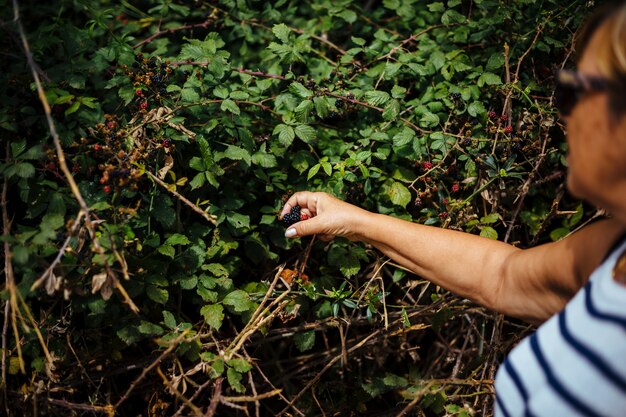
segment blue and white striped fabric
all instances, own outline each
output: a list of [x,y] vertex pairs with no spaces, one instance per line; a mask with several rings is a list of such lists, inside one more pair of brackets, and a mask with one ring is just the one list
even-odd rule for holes
[[626,247],[626,242],[622,242],[592,274],[589,281],[566,306],[563,311],[551,318],[513,349],[498,371],[495,384],[496,394],[495,417],[540,417],[581,416],[626,417],[626,286],[613,281],[612,270],[618,257]]

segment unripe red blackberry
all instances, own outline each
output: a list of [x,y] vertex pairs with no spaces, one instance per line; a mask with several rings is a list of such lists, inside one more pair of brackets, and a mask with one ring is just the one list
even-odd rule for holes
[[427,161],[422,163],[422,168],[426,170],[432,169],[433,165],[431,162]]
[[513,132],[513,129],[511,125],[509,125],[505,127],[504,132],[507,134],[509,134]]
[[488,116],[489,118],[493,119],[497,117],[497,115],[495,111],[489,111]]

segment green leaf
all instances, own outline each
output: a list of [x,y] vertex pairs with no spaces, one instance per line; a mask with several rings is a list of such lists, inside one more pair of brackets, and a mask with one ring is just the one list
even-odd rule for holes
[[203,306],[200,310],[200,313],[204,319],[207,324],[216,331],[220,329],[224,318],[223,307],[221,304],[212,304]]
[[480,232],[480,236],[495,240],[499,239],[498,238],[498,234],[496,230],[489,226],[486,226],[482,228]]
[[304,124],[296,126],[295,131],[295,135],[299,137],[300,139],[306,143],[308,143],[316,139],[316,132],[314,128],[308,125]]
[[478,101],[471,102],[467,109],[468,113],[469,114],[473,117],[476,117],[485,113],[486,113],[486,110],[482,102]]
[[140,325],[138,327],[139,332],[143,334],[150,335],[160,335],[164,332],[163,328],[155,324],[146,321],[142,321]]
[[404,146],[412,142],[415,137],[415,132],[411,129],[407,128],[403,128],[402,130],[393,137],[393,147],[399,147]]
[[289,41],[289,35],[291,34],[291,30],[283,23],[279,23],[281,24],[277,24],[272,27],[272,31],[276,37],[284,43],[288,43]]
[[307,177],[307,181],[314,177],[319,171],[321,167],[321,164],[319,163],[310,168]]
[[294,129],[290,126],[284,124],[280,124],[275,127],[273,131],[273,135],[278,135],[279,142],[283,145],[287,147],[291,145],[295,137],[295,133]]
[[185,102],[192,103],[200,100],[200,96],[196,90],[192,88],[185,88],[180,91],[181,99]]
[[306,88],[305,86],[298,82],[293,82],[293,83],[289,85],[289,91],[293,94],[302,99],[304,99],[309,98],[313,96],[313,92]]
[[336,16],[340,17],[347,22],[351,24],[355,22],[357,18],[357,14],[354,11],[345,9],[336,15]]
[[476,84],[480,87],[481,87],[486,84],[487,85],[498,85],[502,84],[502,82],[499,76],[493,73],[488,72],[484,72],[478,79]]
[[227,361],[226,364],[238,372],[242,373],[246,373],[252,369],[252,365],[246,360],[242,358],[234,358]]
[[294,335],[294,342],[297,348],[300,352],[304,352],[312,349],[315,343],[315,330],[298,333]]
[[25,162],[21,162],[14,165],[14,173],[18,176],[22,178],[30,178],[34,176],[35,172],[35,168],[31,163]]
[[407,187],[402,184],[398,182],[393,182],[392,186],[389,188],[388,195],[392,203],[398,205],[402,207],[406,207],[410,203],[411,199],[411,194]]
[[381,106],[385,104],[390,98],[389,92],[381,91],[374,90],[372,91],[367,91],[364,96],[366,102],[374,106]]
[[227,379],[232,389],[239,393],[243,393],[245,392],[245,388],[241,383],[242,378],[243,378],[242,374],[238,372],[232,368],[228,368],[227,371]]
[[382,115],[384,120],[388,121],[392,121],[393,120],[399,115],[400,111],[400,104],[398,100],[390,100],[384,108],[383,114]]
[[217,97],[221,99],[224,99],[228,98],[229,94],[229,90],[225,86],[219,85],[221,86],[217,86],[213,91],[213,94]]
[[173,246],[169,245],[163,245],[158,248],[157,247],[157,252],[158,252],[173,259],[175,255],[175,249]]
[[189,239],[184,235],[177,233],[174,234],[168,237],[164,244],[165,245],[187,245],[191,243]]
[[491,214],[484,216],[480,219],[480,223],[483,224],[492,224],[496,222],[500,219],[500,217],[498,213],[491,213]]
[[166,326],[171,329],[177,328],[176,327],[177,323],[175,318],[173,314],[170,312],[166,310],[165,309],[162,313],[163,317],[163,321]]
[[486,70],[491,71],[501,68],[504,64],[505,62],[504,55],[502,52],[498,52],[496,53],[495,53],[490,56],[486,65]]
[[222,101],[220,108],[222,111],[226,111],[232,113],[236,115],[240,115],[241,112],[236,102],[230,99],[226,99]]
[[327,117],[330,107],[329,99],[326,97],[314,97],[313,101],[317,115],[322,119]]
[[430,127],[438,125],[440,123],[440,119],[438,115],[429,111],[425,111],[422,116],[420,122]]
[[235,312],[245,312],[254,309],[257,305],[250,298],[249,294],[242,290],[235,290],[226,295],[223,301],[223,305],[231,306]]
[[245,161],[249,165],[251,165],[252,160],[249,152],[245,149],[238,147],[234,145],[229,145],[225,151],[224,156],[232,160],[241,160]]
[[167,290],[153,285],[148,285],[146,288],[146,293],[149,298],[153,301],[160,304],[165,304],[169,298],[169,294]]

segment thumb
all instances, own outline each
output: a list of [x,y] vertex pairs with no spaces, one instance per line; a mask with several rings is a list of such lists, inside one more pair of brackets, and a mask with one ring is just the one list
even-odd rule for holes
[[315,234],[320,233],[320,226],[319,222],[318,217],[312,217],[312,218],[298,222],[290,226],[285,232],[285,237],[292,238],[306,236]]

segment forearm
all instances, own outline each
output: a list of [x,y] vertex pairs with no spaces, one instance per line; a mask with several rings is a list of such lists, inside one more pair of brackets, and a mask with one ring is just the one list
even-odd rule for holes
[[363,217],[356,227],[358,238],[372,245],[397,262],[424,278],[454,293],[472,300],[480,304],[493,309],[499,308],[498,297],[507,269],[508,261],[519,249],[505,243],[466,233],[412,223],[388,216],[371,213]]

